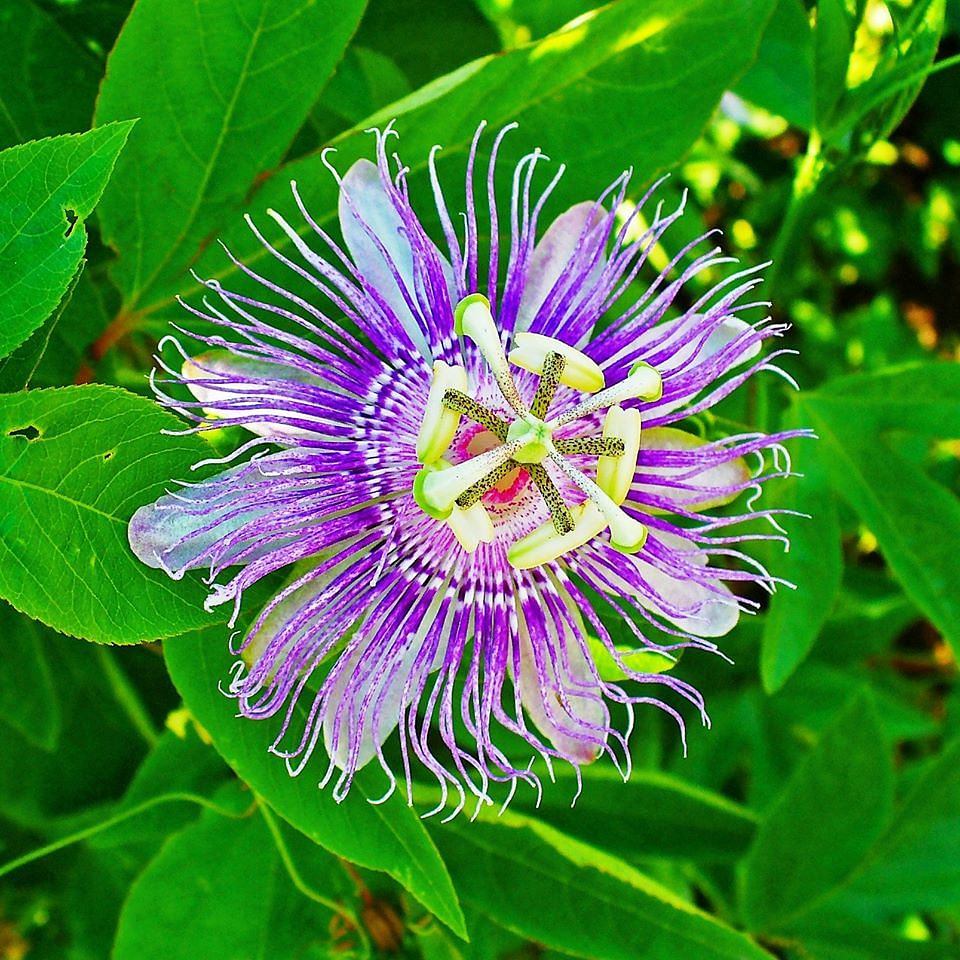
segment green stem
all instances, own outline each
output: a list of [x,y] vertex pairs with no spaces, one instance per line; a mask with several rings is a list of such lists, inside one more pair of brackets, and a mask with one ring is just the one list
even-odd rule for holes
[[290,880],[298,891],[309,899],[323,906],[344,918],[356,931],[363,944],[365,954],[370,955],[370,945],[366,933],[354,912],[346,905],[320,893],[306,883],[296,867],[282,834],[277,820],[269,806],[262,797],[257,796],[258,808],[273,839],[275,846]]
[[805,218],[809,202],[821,178],[825,165],[821,152],[822,142],[819,134],[815,130],[811,132],[807,150],[796,172],[792,186],[790,199],[785,214],[773,245],[771,257],[773,263],[766,276],[766,284],[772,299],[779,291],[779,282],[781,273],[795,242],[797,229]]
[[114,697],[123,710],[135,729],[151,748],[157,743],[159,736],[154,727],[153,722],[136,689],[120,666],[116,663],[110,650],[102,646],[96,646],[96,652]]
[[154,807],[169,802],[190,802],[224,816],[234,819],[240,819],[250,814],[253,809],[239,813],[219,805],[202,796],[185,792],[173,792],[148,800],[99,823],[75,832],[12,860],[0,865],[0,877],[10,873],[23,866],[90,838]]

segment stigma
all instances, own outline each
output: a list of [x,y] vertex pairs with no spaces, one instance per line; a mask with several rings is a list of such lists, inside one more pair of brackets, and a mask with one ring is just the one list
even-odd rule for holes
[[[414,500],[428,516],[447,524],[466,553],[495,540],[497,530],[486,506],[503,503],[532,482],[546,506],[550,519],[509,546],[507,558],[516,569],[529,569],[556,559],[608,530],[612,547],[631,554],[642,549],[647,533],[645,526],[622,510],[636,471],[640,445],[641,417],[638,409],[621,405],[631,400],[657,400],[663,391],[660,375],[649,365],[639,362],[620,383],[607,387],[603,370],[588,356],[561,341],[541,334],[518,333],[508,357],[485,297],[476,293],[459,302],[455,314],[455,333],[474,342],[488,367],[510,412],[504,417],[470,395],[465,368],[436,361],[417,439],[416,452],[422,467],[414,478]],[[601,433],[592,436],[558,437],[554,432],[605,410]],[[583,400],[551,419],[548,412],[559,384],[587,394]],[[517,386],[511,365],[540,376],[528,405]],[[468,444],[460,446],[460,462],[452,462],[450,452],[464,419],[470,423]],[[588,476],[570,456],[597,456],[596,477]],[[548,463],[562,476],[574,502],[568,504],[547,468]]]

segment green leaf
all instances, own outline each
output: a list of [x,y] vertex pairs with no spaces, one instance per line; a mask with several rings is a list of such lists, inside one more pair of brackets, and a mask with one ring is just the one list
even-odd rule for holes
[[0,392],[13,392],[26,389],[30,386],[58,328],[62,317],[69,307],[75,292],[83,275],[85,265],[82,261],[77,272],[70,281],[67,289],[52,315],[22,344],[9,355],[0,360]]
[[165,641],[164,650],[169,672],[187,707],[213,739],[215,746],[230,766],[288,822],[324,848],[359,865],[389,873],[457,934],[465,935],[464,920],[449,875],[422,823],[398,792],[381,805],[367,802],[382,796],[386,788],[383,777],[369,767],[358,775],[346,800],[338,806],[328,794],[317,789],[318,774],[306,773],[297,779],[290,777],[282,760],[268,751],[278,732],[279,716],[275,722],[237,718],[234,702],[222,694],[218,685],[228,679],[232,660],[227,648],[227,631],[221,627]]
[[762,960],[770,956],[746,937],[704,913],[619,859],[594,849],[532,819],[510,812],[499,818],[486,814],[472,824],[461,819],[431,827],[465,903],[495,922],[527,938],[569,954],[601,960],[676,960],[681,957],[695,957],[699,960]]
[[[522,130],[504,141],[502,154],[504,166],[538,143],[568,167],[554,194],[553,207],[595,197],[629,165],[634,169],[633,189],[640,191],[655,172],[678,162],[702,130],[723,93],[751,60],[773,0],[620,0],[542,40],[499,55],[476,60],[372,116],[334,141],[337,167],[344,172],[356,158],[370,156],[374,141],[364,130],[396,119],[402,159],[410,166],[413,185],[424,184],[429,151],[435,143],[444,146],[438,160],[452,197],[462,189],[465,158],[478,122],[485,118],[493,129],[516,119]],[[336,222],[338,187],[316,153],[281,167],[257,192],[255,208],[287,211],[290,222],[303,223],[291,199],[289,181],[294,178],[313,217],[324,228]],[[270,274],[272,259],[239,221],[222,238],[238,257]],[[238,285],[237,270],[225,261],[222,251],[207,250],[197,259],[197,272]],[[182,278],[139,306],[144,313],[169,307],[175,294],[197,294],[196,282]],[[282,251],[291,243],[280,231],[268,230],[272,242]],[[278,279],[288,287],[294,278],[284,269]],[[654,106],[669,103],[669,120]],[[638,102],[651,107],[638,112]]]
[[845,902],[858,901],[873,910],[882,910],[894,914],[931,910],[960,904],[960,818],[956,815],[960,809],[960,741],[954,741],[937,756],[897,811],[889,828],[871,851],[846,893]]
[[147,568],[135,558],[127,543],[127,522],[136,508],[159,497],[174,478],[188,476],[190,466],[209,452],[198,437],[163,437],[160,431],[182,429],[182,423],[151,401],[112,387],[92,385],[27,392],[0,398],[0,594],[21,611],[61,631],[98,642],[129,643],[166,636],[210,622],[202,607],[206,592],[197,580],[189,579],[174,585],[164,573]]
[[267,827],[259,813],[236,821],[206,811],[197,823],[186,827],[169,841],[132,885],[121,914],[112,955],[113,960],[194,960],[198,957],[251,960],[303,956],[308,944],[330,943],[330,912],[299,894],[288,877]]
[[120,254],[113,276],[125,296],[125,310],[130,313],[157,288],[181,283],[192,260],[238,214],[249,189],[281,160],[334,68],[365,9],[363,0],[334,0],[290,5],[282,0],[141,0],[133,9],[110,56],[97,107],[97,125],[128,115],[142,118],[99,210],[105,238]]
[[0,275],[4,284],[0,297],[4,322],[0,332],[0,357],[5,356],[25,340],[49,316],[63,296],[82,259],[87,239],[84,221],[99,200],[133,122],[115,123],[81,135],[61,136],[17,146],[0,153]]
[[[42,751],[13,728],[5,728],[0,735],[0,810],[5,818],[34,830],[50,831],[52,822],[119,798],[143,753],[144,745],[115,699],[103,670],[98,649],[39,627],[38,635],[43,655],[52,668],[53,695],[60,712],[60,737],[53,752]],[[22,697],[32,694],[23,685],[25,678],[20,680]]]
[[800,417],[818,432],[831,481],[876,537],[885,558],[908,595],[954,645],[960,645],[960,595],[956,590],[956,543],[960,542],[960,506],[954,496],[893,446],[897,430],[935,437],[960,436],[960,366],[931,363],[870,376],[843,378],[799,399]]
[[785,928],[845,882],[887,824],[892,804],[892,767],[887,745],[874,702],[865,692],[855,696],[821,735],[815,748],[801,763],[786,788],[762,822],[745,865],[742,902],[744,914],[751,929],[769,931]]
[[555,770],[557,783],[544,791],[537,806],[538,795],[520,790],[512,801],[512,807],[538,816],[568,833],[592,844],[622,854],[631,853],[637,856],[683,859],[701,862],[729,862],[742,856],[750,845],[756,826],[756,815],[724,797],[669,775],[651,770],[634,770],[626,784],[613,768],[597,767],[583,772],[583,787],[573,806],[570,801],[577,795],[576,778],[572,771]]
[[[211,798],[233,775],[212,746],[201,741],[195,729],[185,723],[182,732],[166,729],[139,767],[121,801],[111,813],[118,814],[158,797],[175,793],[182,793]],[[95,848],[112,849],[125,845],[151,843],[157,848],[166,836],[197,818],[200,810],[195,804],[170,802],[158,805],[97,835],[88,843]],[[239,798],[238,813],[251,804],[249,794],[245,791]],[[218,798],[220,805],[231,799],[224,791]]]
[[53,135],[79,131],[88,128],[97,90],[98,70],[93,57],[73,41],[48,14],[30,0],[4,0],[0,13],[0,148]]
[[853,22],[842,0],[817,0],[816,25],[814,31],[814,121],[818,130],[827,129],[836,106],[846,90],[846,76],[851,53],[853,49]]
[[[866,150],[876,141],[886,138],[901,122],[923,87],[940,44],[945,22],[945,0],[921,0],[909,8],[902,23],[889,40],[879,62],[868,79],[847,93],[835,112],[832,125],[825,133],[831,142],[851,145],[855,149]],[[887,8],[896,19],[897,7],[889,4]]]
[[835,503],[821,458],[821,444],[806,442],[795,453],[795,468],[802,476],[788,479],[778,490],[777,507],[796,511],[807,516],[784,518],[790,540],[789,552],[777,561],[777,574],[798,586],[796,590],[782,587],[773,595],[764,622],[761,656],[761,675],[765,691],[772,693],[780,689],[810,652],[830,614],[840,588],[843,565],[840,527]]
[[738,82],[735,92],[746,99],[784,118],[793,125],[809,131],[813,123],[814,56],[813,37],[807,12],[801,0],[779,0],[763,34],[756,61]]
[[0,653],[5,664],[16,665],[14,669],[0,670],[0,718],[16,730],[33,745],[49,752],[55,749],[59,741],[61,730],[61,712],[56,693],[51,665],[41,641],[41,627],[0,601]]

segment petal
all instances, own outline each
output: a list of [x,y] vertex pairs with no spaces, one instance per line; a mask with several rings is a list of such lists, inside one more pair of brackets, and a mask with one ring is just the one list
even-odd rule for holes
[[[735,597],[722,581],[709,573],[701,578],[694,573],[683,575],[665,569],[646,551],[627,557],[630,568],[626,567],[623,554],[612,554],[603,557],[602,575],[606,583],[597,587],[602,590],[614,590],[635,600],[651,612],[661,616],[689,634],[701,637],[717,637],[728,633],[737,623],[740,611]],[[679,562],[696,567],[705,567],[708,561],[706,554],[693,542],[683,537],[658,530],[651,530],[649,540],[655,540],[677,555]]]
[[[630,497],[633,501],[639,498],[670,499],[683,508],[701,510],[730,503],[742,492],[743,485],[751,479],[752,474],[746,461],[741,457],[729,458],[723,448],[703,440],[685,431],[669,427],[654,427],[641,431],[641,449],[637,476],[645,479],[632,485]],[[669,464],[658,462],[658,452],[679,452],[679,456],[672,458],[676,462]],[[664,508],[645,507],[650,513],[666,512]]]
[[[256,465],[245,464],[230,469],[198,484],[182,488],[138,509],[128,524],[128,538],[131,549],[141,562],[154,569],[162,569],[178,580],[186,570],[211,564],[213,558],[223,566],[254,542],[254,536],[225,548],[218,548],[219,543],[249,522],[270,512],[269,508],[257,507],[259,491],[268,489],[275,478],[265,477]],[[258,464],[271,459],[265,456]]]
[[[328,387],[320,378],[280,364],[240,357],[227,351],[210,351],[185,362],[181,371],[182,380],[196,399],[201,403],[208,418],[221,421],[244,420],[239,425],[259,436],[301,439],[316,436],[313,431],[282,421],[314,419],[309,412],[304,412],[304,404],[282,395],[279,389],[273,397],[270,386],[256,381],[275,381],[281,387],[291,383]],[[265,416],[263,421],[246,419],[253,416]],[[225,383],[223,388],[211,385],[221,380]],[[318,420],[318,430],[323,428]]]
[[[606,212],[591,201],[587,201],[573,206],[556,218],[551,224],[533,250],[527,270],[523,294],[518,308],[515,329],[517,333],[528,330],[557,282],[568,270],[583,235],[602,221]],[[589,286],[606,264],[602,257],[583,284]]]
[[[403,650],[392,656],[383,650],[396,639],[373,635],[363,642],[351,653],[345,653],[335,667],[339,675],[326,701],[323,722],[324,743],[328,755],[340,770],[358,770],[371,760],[399,723],[408,681],[420,654],[422,644],[406,640]],[[413,695],[411,691],[405,700],[409,704]],[[358,749],[354,758],[350,757],[352,749]]]
[[[751,325],[735,317],[722,317],[704,339],[702,333],[695,333],[697,327],[703,320],[703,314],[692,314],[658,324],[637,336],[632,346],[631,354],[649,362],[652,355],[655,359],[654,364],[665,378],[688,363],[692,357],[699,363],[703,363],[750,329]],[[756,357],[762,348],[759,341],[736,357],[730,367],[737,366]]]
[[[359,272],[369,286],[375,290],[394,313],[417,350],[427,357],[432,354],[423,327],[414,316],[402,292],[404,288],[412,301],[417,297],[414,276],[414,257],[411,240],[400,216],[383,185],[378,167],[367,159],[360,159],[353,164],[342,179],[340,187],[339,218],[344,240]],[[429,244],[429,253],[437,258],[446,279],[451,302],[456,299],[454,276],[449,262],[429,240],[422,236],[416,242]],[[387,254],[382,253],[373,237],[377,238]]]
[[[551,625],[556,630],[549,636],[531,637],[525,621],[521,615],[519,622],[520,677],[515,679],[525,714],[563,757],[574,763],[591,763],[597,758],[606,740],[609,718],[595,670],[585,655],[580,642],[569,623],[553,621]],[[534,642],[538,643],[538,651],[534,652]]]

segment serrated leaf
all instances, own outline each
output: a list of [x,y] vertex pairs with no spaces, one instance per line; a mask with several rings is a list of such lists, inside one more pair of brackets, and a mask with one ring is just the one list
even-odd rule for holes
[[841,532],[834,499],[821,458],[821,447],[815,442],[806,444],[796,451],[794,469],[802,476],[789,478],[777,491],[777,507],[794,511],[806,516],[783,518],[790,540],[789,552],[777,561],[777,575],[796,585],[797,590],[782,587],[772,596],[764,623],[761,654],[761,675],[765,691],[772,693],[780,689],[810,652],[829,616],[840,587],[843,567]]
[[[277,723],[239,718],[234,703],[220,691],[219,684],[228,678],[232,661],[227,645],[227,631],[214,629],[165,641],[164,652],[170,674],[187,707],[212,738],[215,746],[230,766],[287,821],[322,847],[359,865],[389,873],[457,934],[465,935],[464,919],[448,873],[421,821],[398,792],[381,805],[368,802],[383,795],[387,787],[382,777],[369,767],[360,772],[346,800],[339,805],[316,785],[321,773],[307,773],[292,779],[281,759],[268,752],[278,733]],[[325,760],[315,765],[325,770]]]
[[853,49],[854,25],[843,0],[817,0],[815,28],[813,32],[814,40],[814,122],[819,131],[827,128],[836,105],[846,91],[846,76],[851,53]]
[[182,283],[190,262],[238,212],[256,178],[268,173],[281,159],[337,63],[364,10],[364,0],[333,0],[292,4],[278,0],[141,0],[133,9],[110,56],[97,107],[97,125],[128,115],[142,118],[99,211],[105,239],[120,253],[113,276],[124,295],[127,313],[157,288]]
[[465,903],[495,922],[527,938],[575,956],[607,960],[676,960],[681,957],[695,957],[699,960],[768,960],[771,956],[745,936],[704,913],[621,860],[594,849],[533,819],[510,812],[500,817],[484,815],[473,824],[460,820],[431,826]]
[[163,572],[147,569],[130,551],[125,528],[135,508],[160,496],[175,477],[188,477],[191,465],[209,454],[202,439],[162,436],[160,431],[182,429],[181,422],[151,401],[112,387],[91,385],[33,391],[0,398],[0,594],[23,612],[63,632],[99,642],[130,643],[174,634],[210,622],[211,616],[203,611],[204,588],[195,579],[173,584]]
[[[428,156],[434,143],[444,146],[438,160],[442,171],[449,170],[450,198],[462,189],[465,157],[479,121],[485,118],[492,129],[517,120],[521,131],[505,140],[501,153],[504,168],[537,143],[568,167],[553,196],[554,207],[595,197],[628,166],[634,168],[634,188],[639,192],[655,172],[679,161],[706,124],[722,94],[751,60],[773,0],[619,0],[541,40],[505,53],[473,61],[381,111],[334,140],[337,166],[344,172],[356,158],[370,156],[374,140],[363,130],[395,120],[401,137],[399,150],[414,183],[424,184]],[[320,226],[329,227],[336,221],[337,186],[317,153],[281,167],[259,187],[253,206],[257,211],[272,207],[287,214],[292,223],[303,223],[290,196],[289,180],[296,179],[305,203]],[[221,237],[236,255],[270,275],[271,259],[238,218]],[[195,264],[199,274],[221,278],[227,286],[238,283],[237,270],[226,262],[222,251],[204,251]],[[181,278],[139,305],[142,314],[169,308],[176,294],[196,294],[198,285],[191,278]],[[272,241],[282,251],[291,244],[279,231],[270,231]],[[289,270],[278,277],[287,287],[293,282]],[[670,102],[669,121],[657,105]]]
[[892,804],[892,765],[884,733],[872,699],[865,691],[855,696],[821,735],[814,749],[801,763],[789,783],[761,823],[745,865],[742,902],[744,915],[751,930],[774,931],[791,925],[846,881],[887,824]]
[[82,261],[76,273],[72,278],[61,300],[50,317],[22,344],[7,356],[0,360],[0,392],[15,392],[29,387],[59,325],[61,318],[72,301],[73,295],[83,275],[84,265]]
[[5,356],[29,337],[54,310],[78,268],[86,246],[87,237],[84,222],[99,200],[134,122],[114,123],[84,134],[56,137],[13,147],[0,153],[0,277],[0,303],[5,322],[0,329],[0,357]]
[[64,33],[51,16],[30,0],[4,0],[0,13],[0,148],[53,135],[76,132],[88,128],[97,89],[98,71],[94,58]]

